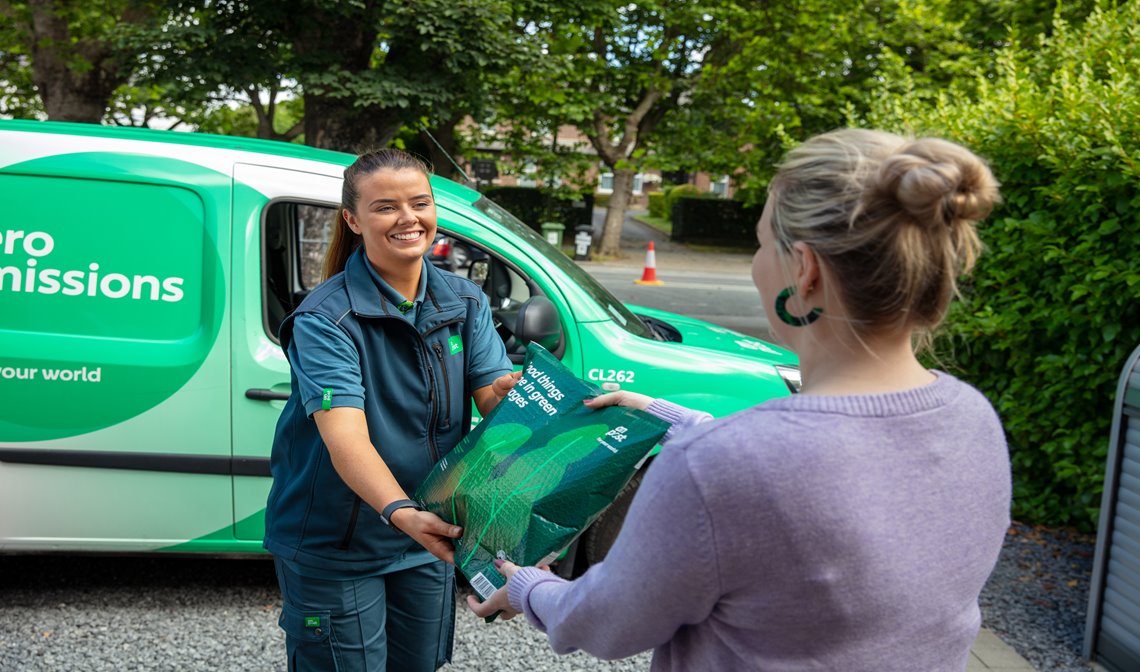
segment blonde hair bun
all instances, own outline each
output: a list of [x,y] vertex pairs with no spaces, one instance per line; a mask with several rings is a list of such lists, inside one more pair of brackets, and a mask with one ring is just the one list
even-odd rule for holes
[[923,138],[906,144],[882,162],[876,184],[869,185],[869,192],[888,200],[895,200],[917,225],[952,226],[958,222],[975,222],[988,216],[999,198],[998,184],[988,166],[978,157],[959,145],[937,138]]
[[971,269],[982,247],[975,224],[989,214],[999,199],[998,184],[986,163],[967,149],[952,142],[935,138],[911,139],[880,131],[846,128],[813,137],[789,152],[769,186],[769,222],[779,250],[788,253],[800,240],[810,246],[834,276],[852,328],[859,334],[902,326],[929,331],[940,323],[957,288],[957,277]]

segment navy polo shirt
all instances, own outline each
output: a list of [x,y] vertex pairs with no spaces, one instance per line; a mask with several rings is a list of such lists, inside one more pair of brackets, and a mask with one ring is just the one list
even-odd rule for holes
[[[350,338],[328,318],[318,313],[303,313],[295,317],[292,340],[289,345],[288,358],[298,381],[303,405],[308,415],[322,409],[324,389],[332,389],[330,408],[344,406],[365,409],[365,395],[361,380],[359,356]],[[497,356],[502,350],[501,339],[488,319],[477,324],[473,330],[474,342],[462,344],[471,362],[469,367],[474,389],[481,386],[480,382],[487,384],[512,367],[504,352],[502,357]],[[379,291],[394,304],[402,303],[403,297],[388,285],[368,263],[368,270]],[[426,268],[421,271],[420,288],[413,308],[402,316],[414,325],[426,292]],[[489,317],[489,313],[480,313],[481,317]]]
[[[266,511],[266,547],[300,574],[324,578],[377,575],[435,560],[427,551],[378,522],[378,515],[353,495],[333,469],[327,451],[310,416],[322,408],[349,407],[364,409],[372,440],[409,494],[432,464],[428,453],[438,448],[441,456],[452,449],[465,429],[459,421],[472,402],[467,393],[485,386],[512,369],[500,336],[495,331],[486,297],[472,282],[424,264],[415,308],[402,314],[396,307],[405,300],[381,279],[361,253],[350,258],[344,272],[314,290],[298,310],[283,323],[282,338],[293,371],[293,391],[278,423],[271,462],[274,481]],[[426,403],[423,414],[407,404]]]

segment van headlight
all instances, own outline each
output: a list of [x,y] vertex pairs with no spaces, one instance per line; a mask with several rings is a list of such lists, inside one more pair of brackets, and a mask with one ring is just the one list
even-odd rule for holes
[[776,365],[775,369],[783,380],[791,393],[799,393],[801,386],[801,375],[799,367]]

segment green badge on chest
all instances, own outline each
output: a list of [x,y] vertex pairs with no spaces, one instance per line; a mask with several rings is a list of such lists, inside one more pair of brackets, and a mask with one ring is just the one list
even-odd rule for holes
[[451,336],[448,341],[451,356],[457,354],[463,351],[463,345],[461,335],[457,335]]

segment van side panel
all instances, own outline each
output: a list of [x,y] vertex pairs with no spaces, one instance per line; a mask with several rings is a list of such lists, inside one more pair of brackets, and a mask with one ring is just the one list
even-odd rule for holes
[[[229,316],[227,306],[231,177],[187,161],[135,153],[77,151],[0,166],[0,349],[0,550],[150,550],[189,540],[231,523]],[[36,134],[14,135],[4,141],[26,142]]]

